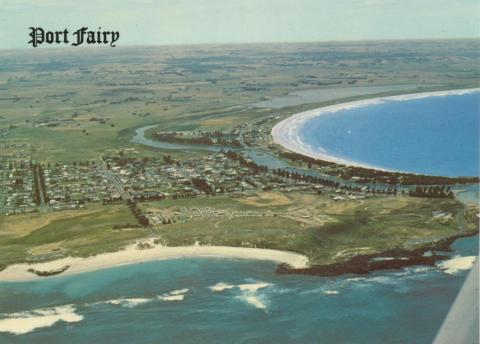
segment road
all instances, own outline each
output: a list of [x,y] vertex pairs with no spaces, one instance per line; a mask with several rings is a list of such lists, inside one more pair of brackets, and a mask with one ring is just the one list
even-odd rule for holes
[[40,205],[44,205],[45,203],[45,197],[44,190],[42,186],[40,175],[41,171],[40,172],[40,168],[38,165],[34,167],[34,176],[36,180],[36,183],[39,196],[40,200]]
[[125,202],[128,203],[132,201],[133,201],[133,199],[130,194],[126,191],[123,185],[119,179],[114,173],[107,169],[105,162],[102,161],[98,168],[98,171],[107,179],[113,184],[117,191]]

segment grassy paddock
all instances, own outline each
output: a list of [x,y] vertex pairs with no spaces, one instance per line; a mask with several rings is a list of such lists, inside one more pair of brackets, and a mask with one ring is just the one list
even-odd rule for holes
[[[306,254],[313,263],[325,263],[346,259],[348,255],[338,253],[347,250],[349,254],[364,252],[372,253],[399,247],[409,249],[427,241],[437,240],[459,233],[460,223],[457,215],[464,211],[463,207],[454,200],[426,199],[406,197],[378,197],[359,201],[335,202],[324,196],[308,195],[296,193],[288,194],[277,194],[270,192],[251,197],[239,198],[213,197],[159,202],[141,205],[148,213],[170,215],[181,209],[188,214],[188,209],[206,207],[224,211],[224,216],[209,216],[186,218],[180,218],[174,224],[154,226],[154,232],[170,245],[179,245],[192,244],[197,241],[204,244],[258,247],[288,250]],[[436,221],[432,217],[432,211],[445,211],[453,214],[453,219],[445,222]],[[245,212],[246,216],[229,214],[234,211]],[[248,211],[255,212],[255,216],[248,216]]]

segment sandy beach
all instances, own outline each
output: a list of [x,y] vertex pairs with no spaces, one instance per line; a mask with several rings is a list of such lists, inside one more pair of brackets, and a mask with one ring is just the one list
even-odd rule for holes
[[347,165],[374,169],[395,172],[403,172],[401,171],[393,171],[359,162],[346,160],[341,158],[330,155],[326,152],[319,152],[303,142],[301,136],[301,130],[306,121],[316,117],[341,111],[383,103],[389,101],[401,101],[425,98],[428,97],[452,95],[461,95],[480,91],[477,87],[476,89],[469,89],[429,92],[409,94],[369,99],[344,103],[315,109],[295,114],[283,120],[275,125],[272,129],[271,134],[275,143],[279,144],[288,150],[299,154],[313,158],[337,163]]
[[[303,255],[291,252],[267,249],[249,248],[243,248],[220,246],[202,246],[198,245],[175,247],[169,247],[151,244],[152,247],[147,249],[138,249],[136,243],[127,247],[123,250],[111,253],[106,253],[86,258],[72,257],[68,257],[44,263],[28,264],[16,264],[9,266],[4,270],[0,272],[0,282],[14,282],[35,280],[75,274],[126,265],[159,260],[200,257],[207,257],[237,259],[262,260],[272,261],[278,263],[286,263],[295,268],[303,268],[307,266],[308,262],[308,258]],[[59,270],[69,265],[67,270],[58,275],[47,277],[41,277],[27,270],[32,269],[37,271],[46,272]]]

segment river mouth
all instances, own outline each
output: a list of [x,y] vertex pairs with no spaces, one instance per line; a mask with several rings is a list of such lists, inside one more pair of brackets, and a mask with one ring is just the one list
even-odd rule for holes
[[276,124],[272,130],[274,141],[289,150],[313,158],[349,165],[388,171],[437,176],[456,177],[479,176],[479,111],[480,89],[468,89],[425,93],[379,98],[357,101],[311,110],[296,114]]

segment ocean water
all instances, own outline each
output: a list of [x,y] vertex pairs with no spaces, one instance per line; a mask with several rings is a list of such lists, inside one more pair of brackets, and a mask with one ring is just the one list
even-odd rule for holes
[[334,278],[324,278],[313,276],[280,275],[275,273],[273,263],[217,259],[182,259],[146,263],[31,282],[11,283],[0,283],[0,343],[280,343],[431,343],[466,276],[474,256],[478,255],[478,237],[459,239],[454,245],[455,249],[443,269],[435,267],[414,267],[400,270],[382,271],[366,276],[345,276]]
[[391,170],[404,171],[424,174],[450,176],[479,176],[479,144],[480,92],[462,94],[454,94],[398,101],[392,100],[366,106],[342,110],[332,113],[328,113],[306,120],[299,132],[304,144],[311,147],[312,151],[363,164]]

